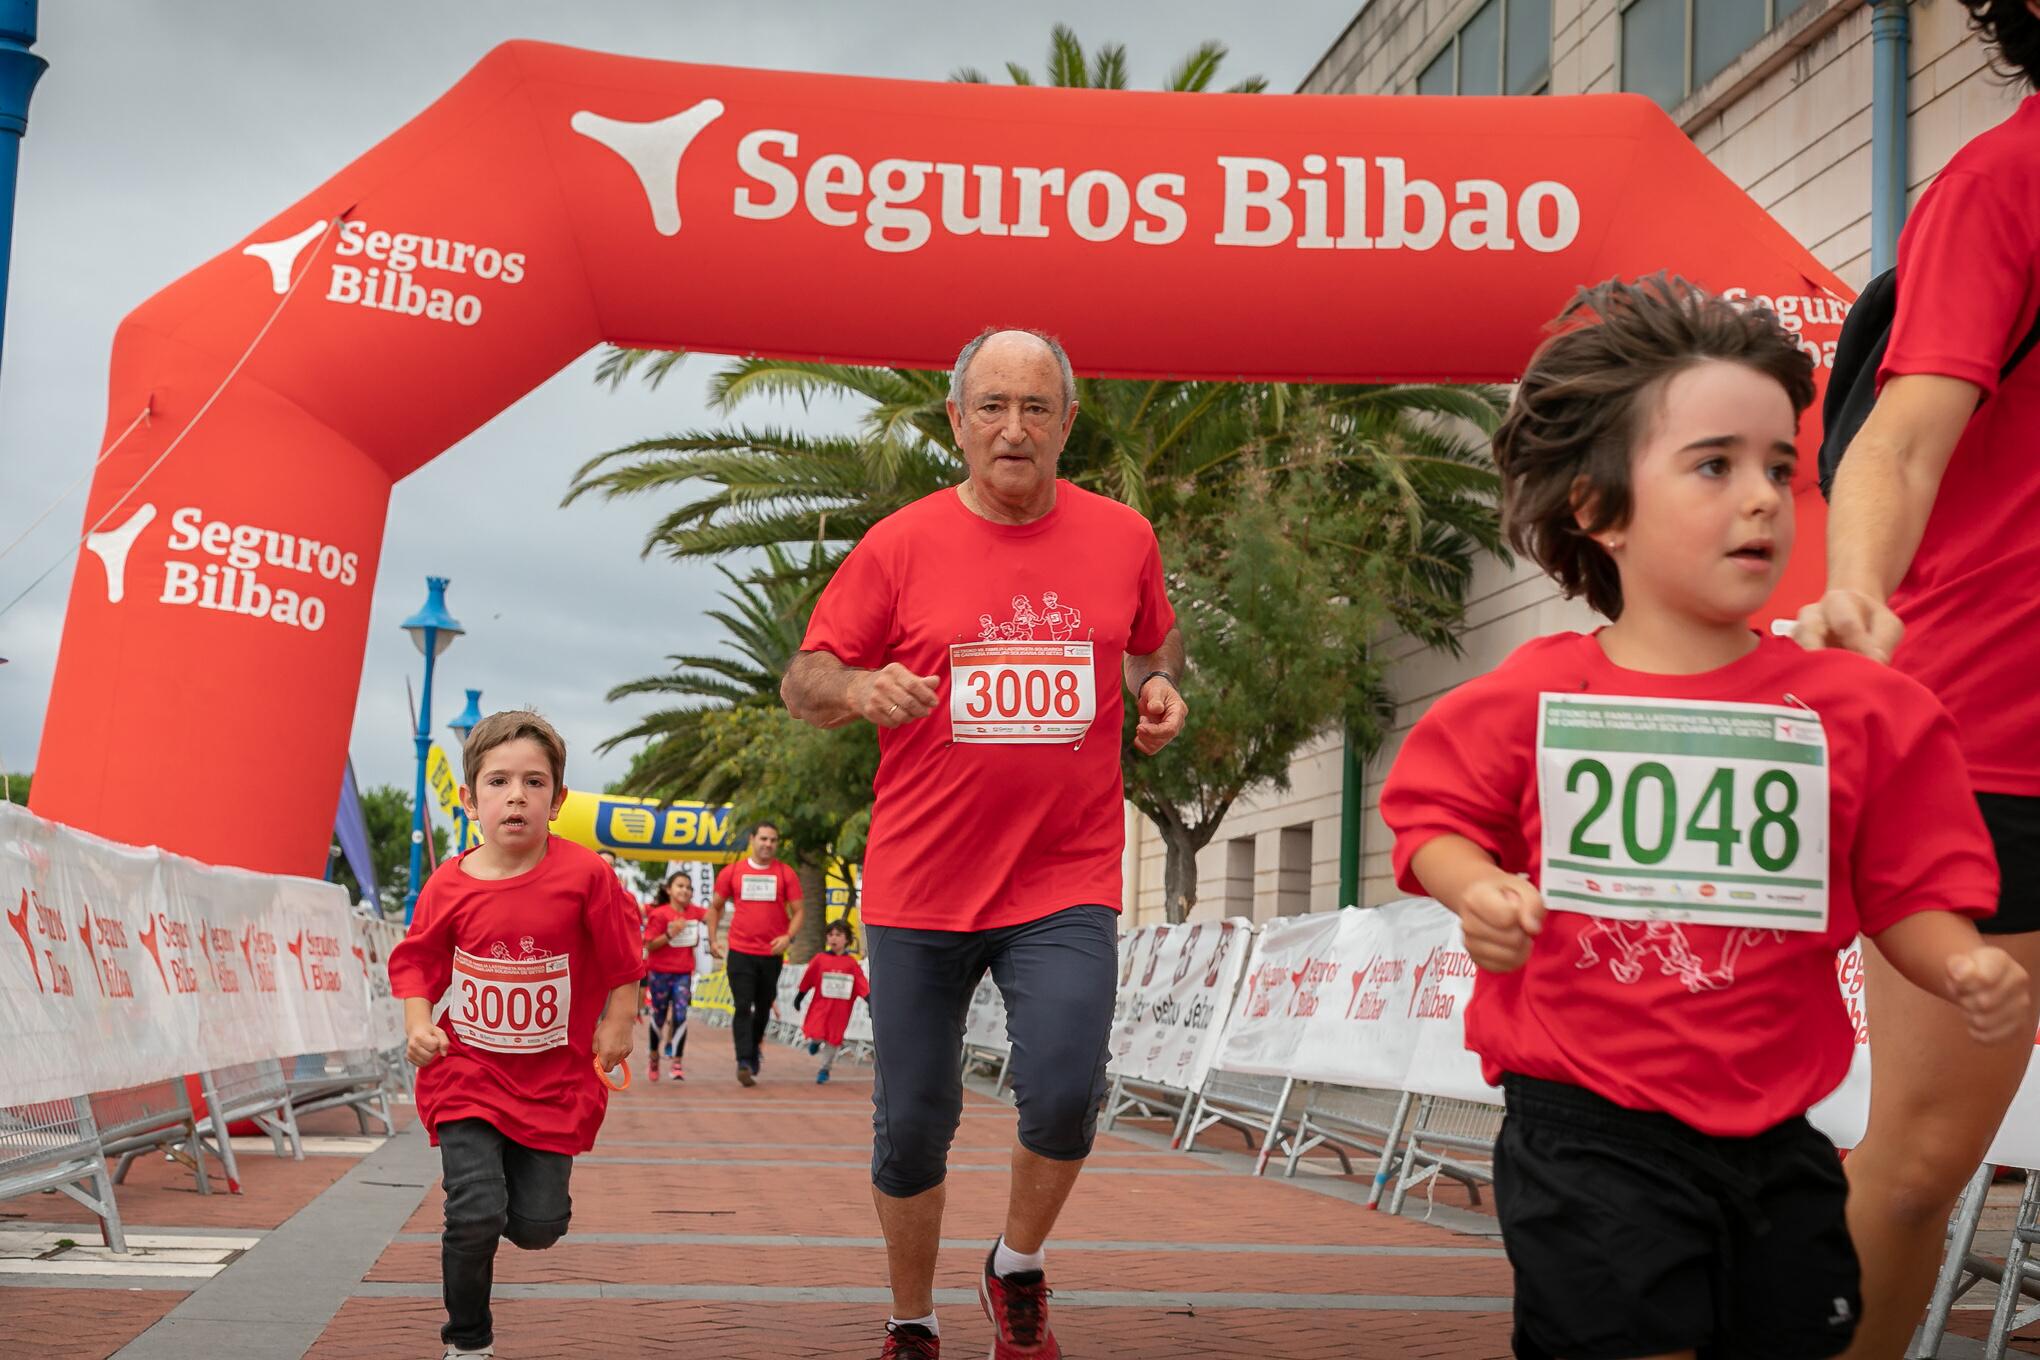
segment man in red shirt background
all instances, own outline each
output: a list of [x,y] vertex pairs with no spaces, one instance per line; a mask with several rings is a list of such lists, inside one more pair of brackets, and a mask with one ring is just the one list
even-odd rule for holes
[[[1826,594],[1801,614],[1796,638],[1805,647],[1839,646],[1890,664],[1931,690],[1953,716],[1976,796],[1995,849],[2002,884],[1996,913],[1978,926],[2034,975],[2040,975],[2040,709],[2034,685],[2040,654],[2040,352],[2003,371],[2040,311],[2040,97],[2030,93],[2009,118],[1959,149],[1921,196],[1898,242],[1897,308],[1879,372],[1878,400],[1847,449],[1831,492]],[[1962,1018],[1951,1005],[1906,985],[1877,950],[1863,951],[1873,1079],[1866,1135],[1848,1158],[1850,1226],[1862,1258],[1865,1312],[1852,1358],[1900,1356],[1927,1301],[1952,1204],[1981,1161],[2028,1067],[2029,1052],[1965,1044]],[[2040,0],[1962,0],[2000,64],[2040,90]]]
[[733,1003],[732,1030],[736,1048],[737,1080],[746,1087],[753,1086],[761,1065],[761,1043],[769,1022],[785,954],[804,917],[803,892],[796,872],[777,858],[780,832],[769,820],[751,828],[745,857],[725,867],[716,878],[707,919],[708,940],[713,951],[724,907],[735,903],[728,936],[727,970]]
[[939,1353],[931,1289],[940,1239],[947,1154],[962,1109],[960,1062],[965,1010],[988,968],[1007,999],[1019,1126],[1005,1231],[985,1262],[979,1296],[996,1329],[995,1360],[1060,1355],[1048,1323],[1043,1246],[1090,1150],[1103,1085],[1115,991],[1124,822],[1119,742],[1124,691],[1138,700],[1137,747],[1157,752],[1182,730],[1188,712],[1176,685],[1185,658],[1152,528],[1135,510],[1057,479],[1057,464],[1077,413],[1075,382],[1062,346],[1039,332],[988,329],[963,348],[952,375],[947,411],[968,479],[907,506],[867,531],[825,588],[781,691],[792,715],[826,729],[866,720],[878,728],[880,759],[862,889],[875,1033],[873,1196],[887,1243],[894,1308],[883,1355],[924,1360]]

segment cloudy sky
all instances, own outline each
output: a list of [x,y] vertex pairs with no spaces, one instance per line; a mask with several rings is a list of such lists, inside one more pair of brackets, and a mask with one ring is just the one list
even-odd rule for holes
[[[0,560],[0,607],[73,548],[81,529],[85,477],[104,427],[107,355],[118,320],[147,296],[229,245],[419,112],[494,43],[519,36],[673,60],[934,80],[965,64],[995,71],[1010,58],[1040,69],[1051,24],[1070,21],[1086,44],[1127,43],[1134,85],[1149,85],[1196,43],[1213,37],[1231,46],[1226,80],[1261,73],[1279,90],[1293,89],[1358,10],[1362,1],[1116,0],[1109,4],[977,4],[962,0],[607,0],[598,6],[527,0],[431,4],[370,0],[333,5],[250,0],[63,0],[42,6],[39,52],[52,63],[35,96],[23,152],[0,390],[0,551],[54,505],[46,521]],[[657,392],[597,390],[587,356],[395,489],[350,750],[364,784],[412,781],[405,683],[419,659],[398,624],[423,601],[426,574],[450,575],[449,606],[469,631],[442,660],[434,724],[451,715],[465,685],[482,689],[485,708],[531,703],[555,718],[576,752],[571,782],[594,788],[622,773],[628,753],[594,758],[594,743],[627,725],[637,709],[602,701],[610,684],[662,669],[663,655],[715,648],[719,631],[701,612],[722,582],[710,566],[639,560],[638,549],[658,507],[649,502],[557,506],[573,468],[588,455],[641,437],[708,424],[701,390],[714,361],[696,359]],[[34,768],[71,572],[67,562],[0,621],[0,769]],[[497,586],[509,564],[499,526],[545,518],[557,561],[538,594],[514,599]]]

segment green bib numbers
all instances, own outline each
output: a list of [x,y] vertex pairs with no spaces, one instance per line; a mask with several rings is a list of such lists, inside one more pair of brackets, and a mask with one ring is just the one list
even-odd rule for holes
[[1550,908],[1612,918],[1810,931],[1825,930],[1828,917],[1828,749],[1820,718],[1805,709],[1752,704],[1548,693],[1540,697],[1537,757],[1542,823],[1542,890]]

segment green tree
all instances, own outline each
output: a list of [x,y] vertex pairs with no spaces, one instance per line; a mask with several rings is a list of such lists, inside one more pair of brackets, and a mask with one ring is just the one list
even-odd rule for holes
[[8,773],[3,782],[5,800],[24,806],[28,804],[33,771],[18,773]]
[[[410,792],[394,786],[384,785],[361,791],[361,803],[370,841],[370,852],[379,889],[379,908],[385,916],[400,916],[409,888],[409,861],[414,803]],[[365,899],[364,891],[343,855],[336,863],[333,880],[343,885],[357,902]],[[443,858],[451,845],[449,829],[434,825],[432,833],[437,856]]]

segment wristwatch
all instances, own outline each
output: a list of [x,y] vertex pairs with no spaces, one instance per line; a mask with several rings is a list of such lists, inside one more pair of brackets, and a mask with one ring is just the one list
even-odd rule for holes
[[1172,687],[1180,689],[1176,676],[1165,670],[1158,669],[1149,672],[1134,686],[1136,695],[1140,694],[1149,680],[1158,677],[1168,680]]

